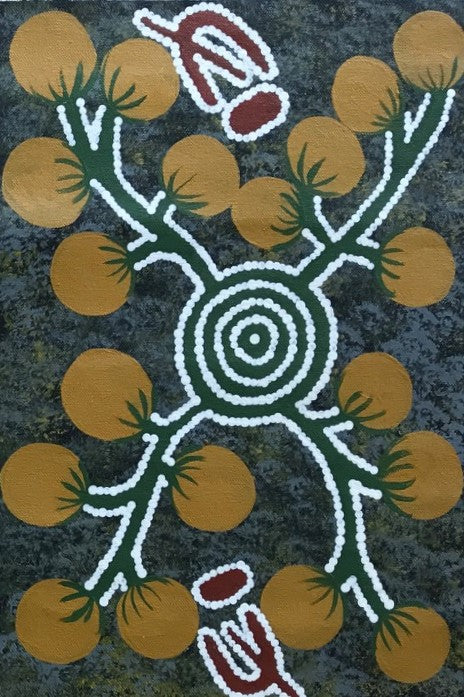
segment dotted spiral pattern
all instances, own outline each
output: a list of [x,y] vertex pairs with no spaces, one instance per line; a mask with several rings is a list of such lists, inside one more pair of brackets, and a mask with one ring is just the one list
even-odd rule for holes
[[297,295],[281,284],[267,281],[250,280],[224,289],[206,304],[202,310],[195,328],[194,348],[196,359],[205,383],[220,398],[234,405],[260,405],[271,404],[293,390],[307,374],[312,364],[315,350],[315,327],[310,313],[306,305]]

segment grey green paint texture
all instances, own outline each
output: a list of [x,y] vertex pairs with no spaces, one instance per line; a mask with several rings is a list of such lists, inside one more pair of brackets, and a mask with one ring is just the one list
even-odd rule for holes
[[[130,301],[114,315],[101,319],[80,317],[66,310],[53,295],[48,278],[49,262],[58,243],[72,231],[96,229],[128,241],[128,229],[95,197],[72,228],[59,230],[35,229],[17,217],[2,201],[1,366],[3,428],[0,435],[2,460],[24,443],[42,440],[61,443],[79,454],[94,483],[111,484],[124,480],[140,453],[136,443],[100,443],[79,433],[62,412],[58,384],[70,362],[86,348],[111,346],[136,357],[153,378],[159,411],[166,415],[182,403],[183,391],[172,360],[172,332],[191,288],[177,267],[160,263],[140,274]],[[333,406],[332,389],[343,366],[358,353],[381,350],[391,353],[407,367],[414,380],[414,407],[407,421],[389,435],[357,434],[352,448],[373,461],[399,436],[411,430],[434,430],[448,438],[462,456],[462,367],[463,361],[461,204],[463,183],[461,160],[462,99],[459,95],[443,137],[382,229],[382,237],[419,224],[441,231],[455,254],[458,273],[451,295],[431,309],[411,310],[392,304],[364,271],[348,265],[324,285],[340,321],[341,339],[333,383],[317,401],[321,408]],[[258,501],[253,513],[237,530],[222,534],[199,533],[179,522],[167,499],[162,502],[144,547],[146,566],[189,584],[204,571],[241,556],[251,563],[257,578],[255,600],[262,585],[275,570],[289,563],[323,564],[330,555],[334,529],[332,505],[316,465],[293,437],[278,426],[243,430],[206,423],[195,431],[195,438],[230,447],[250,465],[257,479]],[[100,695],[218,695],[194,647],[176,660],[153,662],[131,653],[108,623],[99,646],[89,658],[64,668],[43,665],[26,655],[16,642],[13,630],[14,607],[23,591],[38,579],[50,577],[86,578],[113,535],[113,522],[80,517],[54,530],[30,528],[14,520],[5,510],[2,543],[2,651],[4,694],[82,695],[92,691]],[[349,602],[344,630],[328,647],[314,653],[286,651],[287,667],[311,695],[460,695],[464,689],[462,627],[462,511],[460,506],[441,520],[417,523],[397,515],[386,507],[372,504],[367,507],[368,548],[389,590],[399,602],[414,598],[439,610],[450,624],[454,644],[446,667],[428,683],[412,687],[395,684],[380,674],[373,661],[371,628],[355,605]],[[305,2],[228,3],[261,33],[272,48],[292,104],[288,122],[255,143],[232,145],[244,180],[263,175],[285,176],[283,152],[289,128],[306,116],[331,113],[329,90],[337,66],[354,53],[372,54],[391,64],[391,38],[398,25],[411,14],[426,8],[446,11],[463,23],[462,9],[454,2],[400,2],[309,3]],[[85,25],[100,53],[135,33],[130,20],[138,2],[111,2],[111,14],[97,2],[31,2],[0,5],[7,36],[2,49],[2,162],[15,144],[35,135],[61,136],[53,111],[29,98],[15,82],[8,65],[7,48],[14,29],[28,17],[46,8],[68,9]],[[147,195],[165,150],[182,136],[201,132],[225,140],[218,119],[198,111],[184,91],[168,114],[147,126],[133,125],[124,136],[124,158],[135,186]],[[189,227],[222,267],[252,259],[277,259],[292,263],[304,253],[300,241],[282,252],[263,253],[242,242],[226,214],[208,221],[190,219]],[[329,204],[335,225],[356,208],[378,178],[382,160],[381,140],[367,137],[363,141],[369,171],[355,192]],[[185,3],[157,2],[149,7],[169,16],[185,7]]]

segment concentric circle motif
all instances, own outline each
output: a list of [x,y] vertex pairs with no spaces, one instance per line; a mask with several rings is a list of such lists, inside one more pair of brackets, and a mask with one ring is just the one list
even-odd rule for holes
[[235,405],[257,405],[270,404],[289,394],[306,376],[312,364],[315,351],[315,326],[308,308],[301,298],[280,283],[256,280],[237,284],[222,290],[201,309],[194,331],[194,349],[197,362],[204,382],[214,394],[223,400]]

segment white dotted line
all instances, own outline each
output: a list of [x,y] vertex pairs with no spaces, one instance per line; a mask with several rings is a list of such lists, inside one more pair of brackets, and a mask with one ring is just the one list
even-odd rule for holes
[[144,259],[134,263],[133,267],[135,271],[139,271],[149,265],[158,261],[167,261],[178,264],[182,269],[185,274],[194,285],[198,292],[204,292],[204,285],[199,275],[194,271],[190,265],[183,257],[176,253],[170,253],[157,251],[151,253]]
[[192,235],[175,221],[172,216],[176,210],[176,206],[172,203],[168,208],[163,218],[163,222],[171,228],[195,250],[200,258],[205,262],[211,275],[215,278],[219,278],[220,275],[216,265],[209,254],[203,246],[199,244]]
[[[236,603],[254,587],[254,576],[252,571],[248,564],[241,560],[236,562],[220,566],[203,574],[193,583],[191,591],[196,602],[207,609],[216,610]],[[232,595],[221,600],[210,601],[204,598],[202,594],[202,586],[207,582],[219,576],[224,575],[233,570],[240,570],[246,575],[246,582]]]
[[418,128],[424,117],[427,109],[431,101],[431,93],[427,92],[424,96],[423,100],[419,106],[414,120],[412,120],[412,115],[410,111],[406,111],[404,115],[404,128],[405,132],[404,143],[409,144],[412,138],[414,131]]
[[98,150],[100,137],[102,128],[102,120],[106,110],[106,105],[101,105],[97,108],[92,124],[89,120],[84,98],[78,98],[76,101],[76,106],[78,107],[81,121],[87,136],[91,150],[96,151]]
[[103,574],[108,568],[122,543],[136,505],[134,501],[129,501],[126,505],[112,510],[101,508],[97,509],[87,504],[82,507],[84,511],[96,517],[112,517],[120,515],[121,519],[120,525],[113,539],[110,547],[105,555],[98,563],[94,573],[84,584],[85,589],[90,591],[95,587]]
[[64,135],[69,146],[73,147],[77,144],[70,124],[67,118],[65,105],[60,104],[56,108],[59,120],[63,130]]
[[162,417],[154,411],[151,415],[151,421],[160,427],[164,427],[169,425],[183,417],[186,414],[193,408],[200,405],[201,401],[199,397],[195,396],[176,410],[172,412],[168,417]]
[[91,485],[88,489],[88,493],[91,495],[103,495],[116,496],[121,493],[129,490],[135,487],[145,471],[159,439],[157,435],[143,434],[142,439],[149,444],[148,445],[143,454],[137,466],[135,473],[128,479],[125,482],[118,485],[108,487]]
[[331,408],[327,410],[315,411],[307,409],[307,408],[303,402],[299,402],[295,405],[302,415],[311,420],[326,419],[332,418],[338,416],[340,413],[340,409],[336,406]]
[[369,557],[366,544],[367,539],[362,509],[361,495],[368,496],[377,500],[382,499],[382,492],[377,489],[371,489],[364,486],[357,480],[349,480],[349,486],[350,494],[352,498],[352,507],[355,514],[356,524],[356,542],[362,565],[364,570],[371,580],[372,585],[384,607],[389,610],[393,609],[395,603],[389,597],[385,591],[376,570]]
[[123,573],[119,572],[115,577],[112,583],[106,592],[100,597],[99,603],[101,606],[106,607],[116,591],[119,589],[123,592],[127,592],[128,588],[127,582]]
[[92,188],[96,190],[107,204],[111,207],[118,217],[119,217],[125,222],[136,232],[143,236],[145,239],[150,240],[156,239],[156,235],[150,232],[147,228],[130,216],[130,214],[118,204],[111,193],[96,179],[92,178],[89,183]]
[[162,489],[168,486],[168,482],[164,475],[160,475],[158,478],[154,488],[139,530],[137,534],[133,548],[131,551],[131,556],[133,559],[136,572],[139,578],[144,578],[147,576],[147,572],[143,565],[141,555],[143,543],[150,526],[159,501]]
[[[114,172],[123,189],[141,206],[151,215],[155,214],[160,201],[166,197],[165,191],[158,191],[150,202],[142,195],[134,189],[134,188],[124,176],[122,169],[121,146],[121,132],[123,120],[120,116],[114,119],[113,136],[113,160]],[[157,237],[156,233],[151,233],[150,240],[156,241]]]
[[371,464],[363,458],[351,452],[343,441],[342,441],[337,437],[336,433],[344,431],[348,431],[353,429],[354,425],[352,421],[346,421],[341,423],[325,427],[323,431],[326,436],[332,443],[339,453],[343,455],[360,468],[374,475],[378,474],[378,467]]
[[452,106],[455,94],[455,90],[447,90],[447,96],[441,118],[436,128],[421,151],[418,155],[413,165],[401,180],[395,192],[371,224],[357,240],[357,244],[369,244],[368,239],[383,222],[386,219],[393,208],[399,201],[403,195],[412,179],[417,173],[422,163],[438,141],[440,135],[449,120],[449,113]]
[[[328,236],[335,242],[343,238],[352,227],[360,222],[362,216],[365,212],[375,201],[385,189],[393,173],[392,165],[393,159],[393,135],[391,131],[385,131],[385,151],[383,175],[379,182],[372,192],[363,202],[345,224]],[[365,241],[364,243],[377,248],[379,244]],[[357,242],[360,243],[360,237]]]
[[319,194],[313,197],[314,211],[316,217],[318,221],[331,241],[335,241],[337,234],[335,230],[334,230],[325,216],[322,210],[322,198]]
[[360,608],[363,609],[370,622],[374,624],[378,622],[379,618],[365,597],[360,587],[356,577],[353,575],[348,578],[340,587],[341,592],[347,593],[351,590],[353,590],[356,600]]

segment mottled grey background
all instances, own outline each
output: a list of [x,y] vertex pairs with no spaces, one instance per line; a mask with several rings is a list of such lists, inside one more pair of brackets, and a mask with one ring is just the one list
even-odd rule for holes
[[[59,381],[71,361],[87,347],[112,346],[136,356],[154,379],[159,409],[165,414],[182,403],[183,393],[172,361],[172,331],[191,287],[177,267],[160,263],[141,272],[132,298],[118,313],[102,319],[81,317],[65,309],[54,296],[47,276],[51,257],[60,240],[75,230],[100,230],[127,241],[131,233],[98,199],[92,200],[72,229],[50,230],[31,227],[1,202],[0,367],[1,407],[0,462],[17,448],[32,441],[52,441],[68,446],[81,457],[96,484],[121,482],[130,474],[141,451],[140,443],[101,443],[80,433],[61,411]],[[357,435],[352,441],[354,450],[374,459],[398,435],[414,429],[434,429],[449,439],[463,456],[463,227],[464,182],[462,133],[464,101],[460,95],[442,139],[379,235],[386,235],[420,223],[442,232],[456,256],[458,273],[451,295],[435,307],[410,311],[387,300],[368,273],[354,266],[345,267],[325,285],[340,321],[341,337],[337,373],[350,358],[364,351],[385,350],[406,364],[414,379],[414,407],[407,421],[390,436]],[[28,656],[14,639],[14,611],[21,594],[37,580],[49,577],[87,578],[112,537],[115,523],[78,516],[69,524],[53,529],[27,527],[1,508],[0,566],[0,693],[6,697],[211,697],[219,695],[193,647],[177,660],[154,662],[134,654],[117,636],[113,613],[108,612],[102,641],[91,657],[62,668],[44,664]],[[230,446],[250,464],[257,479],[258,503],[246,523],[227,535],[194,532],[178,520],[167,499],[162,502],[144,548],[148,569],[191,583],[199,574],[218,564],[244,557],[256,571],[258,589],[278,567],[291,563],[325,563],[331,551],[334,532],[332,509],[317,466],[293,437],[278,427],[241,430],[205,424],[195,432],[196,439]],[[457,697],[464,694],[463,557],[463,505],[438,521],[413,522],[376,503],[367,512],[368,546],[387,589],[400,603],[415,598],[436,608],[450,623],[454,642],[446,667],[431,682],[409,687],[389,681],[378,671],[373,657],[371,626],[354,603],[348,602],[345,628],[331,644],[316,653],[285,650],[288,667],[312,697]],[[239,159],[243,180],[259,175],[281,175],[286,135],[295,123],[307,115],[331,114],[330,87],[337,66],[354,53],[372,54],[392,64],[391,40],[397,27],[414,11],[440,8],[464,23],[462,0],[279,0],[247,1],[228,0],[227,5],[260,31],[273,50],[281,71],[279,81],[290,93],[292,107],[287,123],[256,143],[230,146]],[[16,27],[28,17],[47,8],[69,9],[85,24],[102,56],[115,43],[136,34],[130,19],[136,8],[146,5],[168,17],[189,4],[182,2],[100,2],[8,2],[0,5],[1,46],[1,161],[23,139],[38,135],[61,136],[55,112],[29,98],[14,81],[8,63],[8,46]],[[202,132],[224,139],[218,118],[199,112],[183,89],[180,99],[167,115],[148,125],[124,126],[124,155],[128,174],[144,193],[154,192],[160,158],[170,144],[187,134]],[[272,258],[240,241],[227,213],[211,220],[186,223],[223,266],[249,259]],[[331,203],[333,221],[343,221],[373,186],[381,170],[382,138],[363,138],[369,168],[357,192]],[[297,259],[306,248],[302,242],[279,255],[282,260]],[[331,407],[334,397],[329,389],[321,403]],[[205,611],[203,621],[215,625],[217,617]]]

